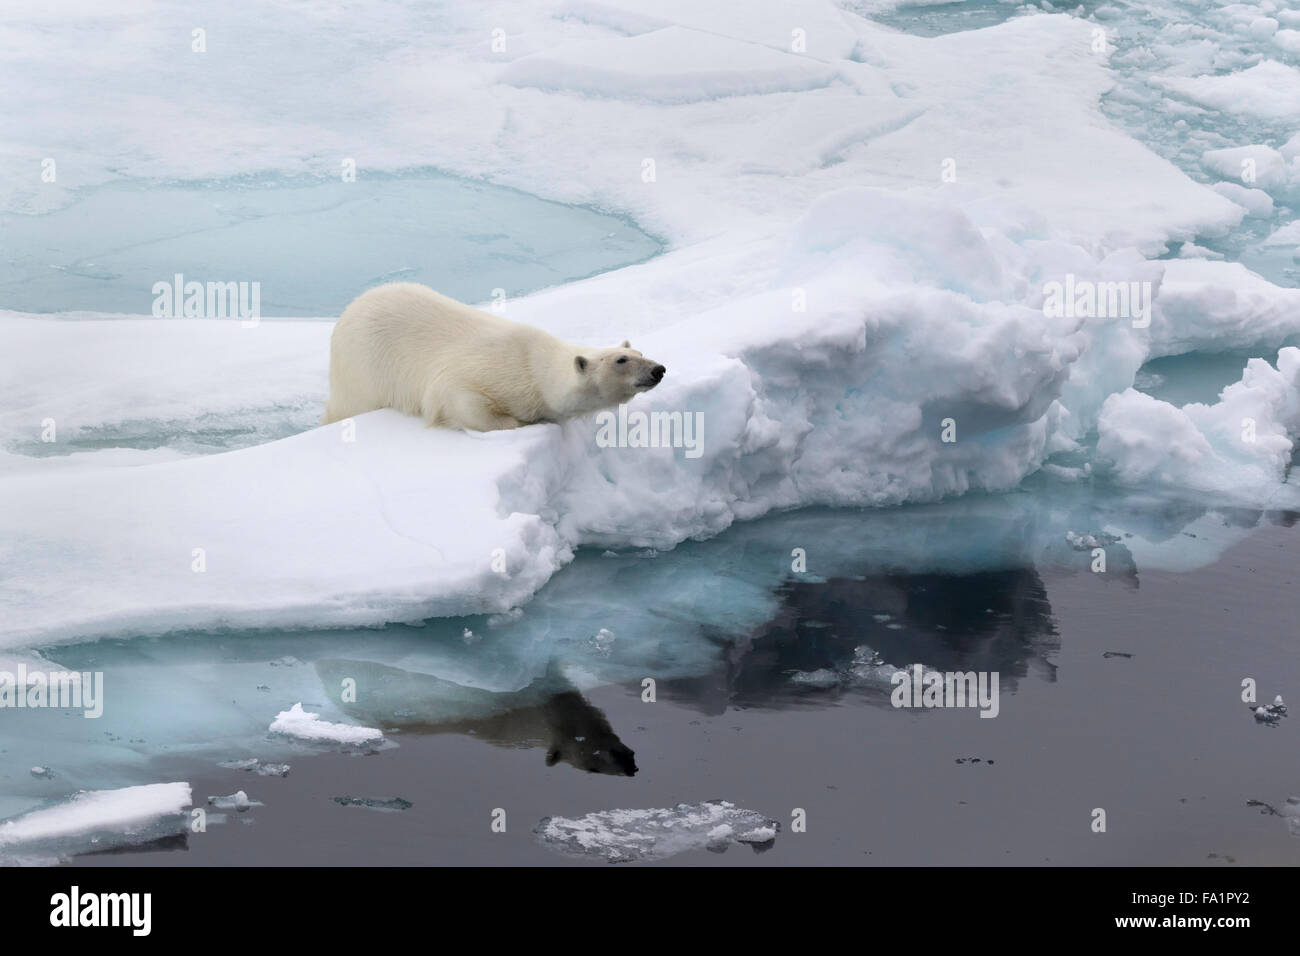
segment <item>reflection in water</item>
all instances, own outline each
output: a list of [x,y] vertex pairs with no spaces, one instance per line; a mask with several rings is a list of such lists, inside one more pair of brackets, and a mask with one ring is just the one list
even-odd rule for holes
[[[998,672],[1003,690],[1014,691],[1016,679],[1033,670],[1054,681],[1056,667],[1047,657],[1060,646],[1045,587],[1034,569],[1010,569],[961,574],[895,572],[858,577],[832,578],[824,582],[790,581],[779,590],[783,603],[773,618],[743,639],[727,645],[720,669],[702,678],[673,681],[664,693],[709,713],[721,713],[728,707],[777,707],[825,701],[827,692],[847,685],[867,692],[874,699],[887,701],[891,686],[887,675],[873,681],[860,681],[862,660],[873,657],[900,669],[918,662],[933,670]],[[797,679],[809,674],[822,675],[814,681]]]
[[[1043,582],[1091,572],[1096,542],[1102,542],[1107,571],[1096,576],[1101,586],[1137,587],[1139,569],[1169,572],[1206,567],[1260,524],[1295,525],[1297,513],[1223,508],[1136,493],[1123,496],[1097,485],[1061,485],[1044,476],[1026,482],[1037,490],[997,496],[972,495],[939,504],[873,511],[806,509],[738,525],[713,540],[685,543],[670,553],[584,551],[518,614],[430,620],[422,625],[324,631],[223,631],[95,641],[43,649],[43,664],[60,669],[104,672],[108,706],[89,734],[84,720],[50,720],[47,712],[25,709],[7,713],[0,744],[10,767],[55,766],[54,779],[18,772],[0,781],[0,816],[11,816],[86,789],[110,789],[152,782],[152,758],[167,755],[210,771],[215,762],[256,757],[268,763],[303,755],[305,745],[266,734],[274,715],[299,701],[324,718],[419,733],[458,733],[508,748],[542,747],[548,764],[564,763],[592,772],[631,776],[637,762],[604,715],[581,695],[592,687],[615,685],[638,689],[642,678],[655,677],[660,697],[711,715],[742,707],[826,706],[842,701],[889,707],[892,669],[918,663],[933,671],[995,671],[1005,693],[1031,673],[1053,681],[1057,631]],[[790,555],[795,547],[807,550],[807,574],[792,574]],[[357,703],[340,701],[340,681],[347,676],[357,681]],[[642,749],[669,746],[667,738],[649,734],[637,738]]]
[[[55,780],[14,773],[0,786],[0,817],[82,790],[143,784],[139,760],[167,751],[218,761],[252,756],[278,762],[295,751],[265,733],[276,714],[300,702],[326,719],[474,734],[504,746],[541,746],[553,761],[600,772],[631,773],[636,763],[602,715],[577,695],[597,686],[639,687],[642,678],[655,677],[658,691],[711,714],[738,707],[830,703],[847,694],[875,705],[889,699],[889,686],[863,680],[854,650],[865,646],[894,668],[919,663],[937,670],[998,669],[1003,693],[1025,672],[1053,676],[1050,650],[1056,637],[1041,579],[1092,573],[1093,540],[1105,541],[1106,572],[1094,575],[1103,586],[1137,587],[1139,569],[1182,570],[1207,566],[1259,523],[1294,524],[1296,513],[1217,508],[1143,495],[1119,496],[1090,484],[1060,485],[1040,476],[1032,493],[973,495],[933,505],[870,511],[807,509],[740,524],[712,540],[684,543],[669,554],[583,552],[516,615],[429,620],[422,625],[334,631],[240,630],[97,641],[44,649],[48,668],[104,672],[108,705],[90,737],[81,721],[57,720],[27,709],[7,713],[0,743],[13,767],[57,766]],[[340,706],[338,674],[359,679],[359,703]],[[807,548],[808,573],[792,575],[790,557],[792,548]]]
[[103,849],[96,849],[76,854],[74,858],[79,857],[108,856],[171,851],[189,851],[188,831],[135,843],[109,846]]
[[[493,745],[511,748],[545,747],[547,766],[562,762],[589,772],[631,776],[637,772],[633,753],[614,732],[603,712],[588,702],[577,689],[553,669],[518,692],[495,692],[458,684],[437,677],[366,661],[330,659],[315,663],[324,686],[347,715],[365,724],[420,733],[457,733],[471,735]],[[356,703],[338,699],[343,680],[350,678],[356,681]]]
[[[828,692],[846,688],[862,692],[869,699],[887,703],[892,686],[887,672],[919,662],[932,670],[997,672],[1003,691],[1014,691],[1017,679],[1033,670],[1054,681],[1056,666],[1048,659],[1059,645],[1044,584],[1035,569],[1016,568],[965,573],[909,573],[900,571],[819,581],[791,580],[777,588],[778,608],[769,620],[740,638],[712,634],[720,649],[720,665],[704,676],[671,678],[660,685],[662,694],[708,713],[721,713],[729,707],[774,707],[826,703]],[[490,691],[374,662],[328,658],[315,663],[324,688],[344,713],[363,724],[423,733],[463,733],[502,747],[546,747],[548,766],[561,761],[590,772],[631,775],[636,772],[633,752],[621,742],[604,715],[561,675],[558,661],[544,675],[517,692]],[[356,681],[356,702],[341,700],[339,690],[348,677]],[[886,665],[863,677],[864,656]],[[823,681],[799,681],[799,675],[828,674]]]

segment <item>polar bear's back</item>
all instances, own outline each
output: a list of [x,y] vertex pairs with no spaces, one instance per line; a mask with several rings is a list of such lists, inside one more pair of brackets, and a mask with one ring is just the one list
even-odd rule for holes
[[510,350],[518,348],[519,327],[516,323],[466,305],[419,284],[399,283],[372,288],[351,303],[337,322],[331,336],[330,401],[324,418],[325,424],[386,406],[414,415],[422,414],[422,400],[430,387],[445,379],[466,376],[485,364],[499,365]]
[[344,312],[335,328],[335,335],[365,335],[371,344],[386,348],[399,344],[408,349],[414,344],[426,344],[433,349],[453,343],[462,346],[468,341],[490,340],[497,335],[505,336],[518,327],[515,323],[456,301],[425,286],[413,283],[396,283],[372,288],[352,302]]

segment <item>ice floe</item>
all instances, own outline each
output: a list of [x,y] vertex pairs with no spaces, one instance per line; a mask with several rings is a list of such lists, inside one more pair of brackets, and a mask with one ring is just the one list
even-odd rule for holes
[[593,812],[577,818],[547,817],[534,829],[543,845],[570,855],[593,857],[611,862],[649,861],[663,859],[690,850],[706,849],[716,852],[724,851],[733,843],[747,844],[757,850],[773,843],[780,829],[780,823],[757,812],[741,808],[721,799],[695,804],[682,803],[670,808],[648,809],[623,809]]
[[0,822],[0,859],[12,859],[22,862],[93,849],[106,849],[145,842],[184,832],[189,824],[184,810],[191,805],[191,787],[185,782],[134,786],[114,790],[82,791],[63,802],[22,814]]

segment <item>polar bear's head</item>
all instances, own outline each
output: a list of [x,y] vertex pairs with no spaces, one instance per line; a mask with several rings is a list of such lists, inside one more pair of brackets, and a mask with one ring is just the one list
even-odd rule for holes
[[630,347],[630,343],[625,340],[620,346],[612,348],[584,350],[574,358],[574,369],[582,385],[581,390],[592,400],[591,409],[623,404],[637,394],[653,388],[662,380],[667,370],[663,365],[646,358],[642,353]]
[[589,702],[576,689],[553,694],[542,706],[542,715],[549,735],[545,765],[552,766],[562,761],[587,772],[630,776],[637,774],[634,752],[624,744],[613,730],[604,713]]

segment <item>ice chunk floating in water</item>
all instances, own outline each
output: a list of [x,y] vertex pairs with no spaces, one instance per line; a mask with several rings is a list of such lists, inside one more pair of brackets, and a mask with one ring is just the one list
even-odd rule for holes
[[356,746],[382,743],[384,734],[378,729],[337,723],[321,720],[319,714],[305,712],[300,701],[294,704],[289,710],[279,713],[269,728],[270,732],[314,743],[324,743]]
[[344,806],[361,807],[386,812],[403,811],[410,808],[415,804],[401,797],[379,798],[344,796],[336,796],[332,798],[334,802]]
[[733,843],[747,844],[757,850],[771,846],[780,829],[780,823],[755,811],[739,808],[726,801],[714,800],[696,804],[679,804],[672,808],[652,809],[623,809],[593,812],[579,818],[549,817],[542,820],[535,830],[542,844],[554,850],[572,855],[596,857],[611,862],[649,861],[663,859],[689,850],[704,849],[721,852]]
[[138,786],[106,791],[79,792],[66,802],[0,822],[0,860],[62,855],[92,849],[105,849],[146,842],[186,831],[188,820],[183,810],[191,804],[191,788],[186,782]]

